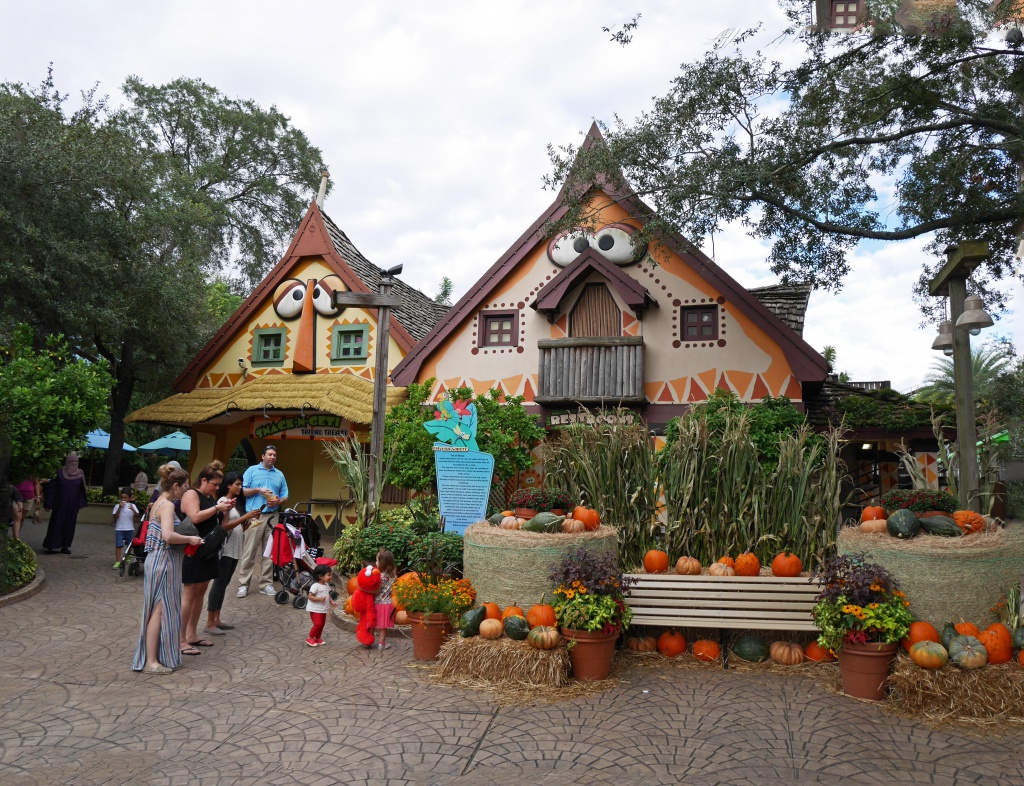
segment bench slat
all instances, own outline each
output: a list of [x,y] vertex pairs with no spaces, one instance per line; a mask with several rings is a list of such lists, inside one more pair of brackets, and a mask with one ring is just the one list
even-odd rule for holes
[[720,618],[714,619],[683,617],[672,617],[646,616],[642,618],[634,617],[632,625],[682,627],[766,630],[807,631],[817,631],[813,621],[805,622],[782,620],[773,620],[770,625],[765,625],[763,620],[734,619]]
[[807,603],[788,603],[776,601],[756,602],[747,601],[725,602],[714,600],[687,600],[683,602],[678,599],[663,598],[661,599],[648,599],[638,602],[632,602],[628,604],[633,610],[645,608],[681,608],[694,609],[699,608],[744,611],[750,616],[773,610],[801,612],[810,615],[813,609],[813,604]]
[[702,600],[719,600],[723,602],[745,602],[772,601],[808,604],[814,606],[816,594],[783,594],[771,592],[760,593],[747,591],[741,592],[699,591],[672,591],[648,589],[632,589],[629,596],[630,601],[643,602],[647,599],[657,599],[662,598],[688,602]]

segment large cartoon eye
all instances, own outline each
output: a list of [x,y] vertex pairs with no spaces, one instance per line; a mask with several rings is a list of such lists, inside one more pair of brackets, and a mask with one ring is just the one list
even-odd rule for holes
[[333,292],[338,291],[347,291],[347,288],[339,277],[335,275],[331,275],[319,280],[316,285],[313,292],[313,304],[317,312],[324,316],[333,316],[339,313],[341,309],[334,306],[333,301]]
[[306,288],[303,282],[293,279],[288,279],[279,285],[275,291],[274,298],[274,308],[278,315],[285,319],[292,319],[301,312],[306,292]]
[[585,233],[564,233],[556,236],[548,245],[547,254],[550,260],[555,264],[561,267],[568,265],[591,245],[591,239]]
[[601,254],[610,261],[617,265],[623,266],[638,262],[646,250],[646,246],[634,244],[634,236],[638,230],[633,226],[622,223],[615,223],[603,228],[596,233],[594,240],[594,244]]

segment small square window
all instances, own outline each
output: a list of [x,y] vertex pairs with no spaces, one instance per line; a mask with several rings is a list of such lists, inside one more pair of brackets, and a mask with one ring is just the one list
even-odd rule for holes
[[480,326],[480,346],[487,347],[514,347],[518,345],[518,312],[483,312]]
[[684,341],[710,341],[718,338],[718,306],[684,307],[681,311]]
[[278,366],[283,365],[285,353],[286,328],[271,328],[269,329],[255,329],[253,335],[253,352],[251,360],[254,366]]
[[368,325],[346,325],[344,326],[335,326],[332,335],[332,343],[331,360],[335,363],[351,363],[364,362],[368,356]]

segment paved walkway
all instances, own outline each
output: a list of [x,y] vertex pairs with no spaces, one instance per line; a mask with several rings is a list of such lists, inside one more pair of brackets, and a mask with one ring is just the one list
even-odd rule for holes
[[[260,595],[227,600],[223,618],[238,627],[170,677],[135,674],[128,667],[138,638],[142,581],[110,570],[113,534],[109,526],[80,526],[72,556],[40,556],[48,581],[41,594],[0,611],[0,783],[4,786],[98,784],[325,786],[329,784],[702,784],[1024,784],[1021,737],[983,739],[898,721],[871,706],[823,692],[806,678],[730,672],[631,672],[619,687],[597,696],[548,707],[499,709],[484,695],[426,685],[411,658],[411,643],[400,638],[390,652],[367,652],[341,631],[328,629],[329,645],[314,650],[303,646],[309,615]],[[27,541],[38,549],[43,532],[29,525]]]

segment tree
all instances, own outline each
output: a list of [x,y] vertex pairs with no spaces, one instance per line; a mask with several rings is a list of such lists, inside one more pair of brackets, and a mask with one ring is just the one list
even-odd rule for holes
[[[996,346],[978,346],[971,349],[972,372],[975,401],[985,406],[990,402],[997,380],[1009,370],[1007,357],[1004,350]],[[920,388],[914,394],[914,398],[919,401],[950,407],[955,406],[955,382],[953,357],[936,360],[933,364],[931,371]]]
[[137,402],[166,395],[173,377],[220,325],[234,293],[212,279],[230,261],[236,262],[244,284],[259,279],[279,252],[305,208],[304,193],[313,194],[323,166],[319,151],[273,107],[266,111],[252,102],[230,99],[199,80],[180,79],[163,86],[150,86],[133,77],[123,86],[129,104],[115,111],[93,93],[85,93],[81,109],[69,114],[51,76],[36,90],[19,84],[0,84],[0,307],[6,315],[32,323],[40,333],[64,333],[76,355],[95,361],[106,360],[113,376],[109,410],[111,441],[104,477],[105,490],[116,489],[126,415]]
[[444,276],[439,286],[438,291],[434,298],[435,302],[443,305],[450,306],[451,304],[451,298],[453,291],[453,282],[448,276]]
[[[785,280],[810,282],[819,287],[838,289],[849,269],[848,253],[862,240],[900,241],[926,236],[938,258],[926,266],[916,290],[925,311],[931,313],[933,300],[923,295],[945,246],[966,239],[987,240],[993,254],[972,282],[996,304],[1002,297],[988,286],[1011,270],[1016,237],[1024,228],[1024,116],[1024,53],[1019,45],[984,37],[1016,3],[1004,3],[993,13],[985,0],[960,0],[958,14],[935,17],[926,35],[904,36],[894,20],[900,0],[872,0],[870,30],[835,35],[807,30],[807,0],[779,0],[793,24],[772,45],[786,41],[803,47],[803,60],[790,67],[751,50],[756,30],[721,38],[701,59],[683,65],[669,92],[631,124],[617,118],[613,128],[602,125],[606,142],[581,150],[571,146],[550,149],[553,168],[546,185],[563,186],[569,212],[553,229],[586,227],[595,219],[587,204],[588,184],[604,181],[622,196],[649,199],[656,211],[644,228],[647,239],[675,230],[700,243],[730,222],[741,222],[752,237],[772,239],[769,266]],[[893,182],[892,196],[878,193],[881,182]]]
[[[835,373],[835,367],[837,354],[835,349],[832,345],[827,345],[822,349],[822,354],[828,365],[829,374]],[[850,378],[848,372],[839,372],[837,378],[839,382],[849,382]]]

